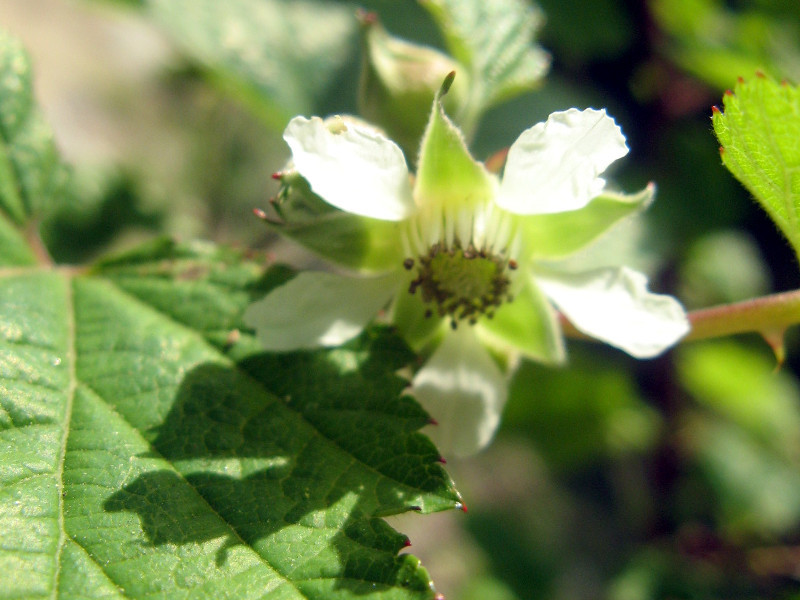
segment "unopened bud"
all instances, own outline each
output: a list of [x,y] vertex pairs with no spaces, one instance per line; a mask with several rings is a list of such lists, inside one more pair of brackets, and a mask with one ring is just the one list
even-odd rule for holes
[[444,100],[449,114],[457,114],[463,104],[468,87],[467,70],[463,68],[452,58],[433,48],[412,43],[390,35],[377,19],[371,16],[362,18],[363,28],[364,59],[359,92],[359,108],[363,117],[386,130],[388,136],[399,144],[409,157],[416,154],[430,114],[430,106],[445,77],[454,70],[460,73],[456,83]]

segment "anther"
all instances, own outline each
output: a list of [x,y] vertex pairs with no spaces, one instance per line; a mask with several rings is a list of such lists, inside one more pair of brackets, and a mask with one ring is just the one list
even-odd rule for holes
[[516,270],[518,268],[518,264],[516,260],[512,259],[509,259],[508,264],[509,269],[514,270]]

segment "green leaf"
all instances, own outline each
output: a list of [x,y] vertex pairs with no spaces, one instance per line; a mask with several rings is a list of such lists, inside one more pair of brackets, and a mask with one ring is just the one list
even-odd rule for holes
[[800,391],[797,380],[788,370],[774,372],[774,358],[767,352],[753,350],[726,339],[683,346],[676,353],[677,376],[694,401],[705,410],[685,420],[695,462],[706,474],[718,499],[715,506],[721,526],[739,535],[763,535],[777,534],[792,528],[800,521],[800,474],[796,449],[800,443],[800,413],[796,400]]
[[191,58],[209,69],[215,79],[223,86],[231,89],[255,111],[269,126],[281,131],[291,116],[314,113],[315,99],[335,82],[336,74],[350,58],[356,42],[357,25],[354,11],[349,7],[302,0],[228,0],[224,2],[213,0],[145,0],[145,4],[154,18]]
[[481,114],[492,105],[511,98],[534,88],[549,67],[549,56],[541,49],[531,43],[542,21],[542,15],[524,0],[503,0],[492,2],[484,2],[480,0],[419,0],[437,21],[444,34],[447,47],[455,59],[468,68],[469,74],[471,98],[462,114],[456,115],[456,119],[468,133],[472,132]]
[[345,347],[327,351],[277,355],[255,354],[253,337],[239,329],[241,312],[262,287],[260,267],[236,253],[206,245],[177,245],[163,240],[98,266],[91,274],[35,267],[0,273],[0,374],[3,390],[0,471],[0,518],[5,536],[0,558],[9,597],[85,597],[113,591],[130,598],[147,596],[229,598],[263,597],[265,591],[278,598],[432,598],[429,577],[413,557],[397,554],[406,540],[377,517],[411,510],[428,512],[455,507],[459,498],[437,460],[439,451],[417,430],[428,423],[428,415],[409,397],[400,395],[408,382],[395,374],[414,357],[401,341],[383,330],[372,331]]
[[[56,205],[61,196],[66,179],[66,172],[58,157],[51,130],[44,122],[33,100],[30,62],[19,41],[0,30],[0,108],[0,202],[0,221],[7,220],[18,225],[30,217],[40,217]],[[4,227],[0,224],[0,249],[8,235],[2,231]]]
[[724,112],[715,109],[712,120],[716,134],[722,144],[721,153],[723,163],[757,200],[800,255],[800,222],[797,217],[800,206],[800,149],[797,144],[800,134],[800,88],[786,84],[779,84],[767,77],[760,75],[746,82],[740,79],[733,93],[726,93],[723,99]]
[[800,31],[797,3],[766,2],[759,6],[755,3],[732,5],[722,0],[654,0],[651,4],[652,15],[666,36],[662,46],[671,59],[689,72],[720,89],[725,89],[735,77],[752,73],[758,70],[780,77],[800,78],[800,46],[797,42]]

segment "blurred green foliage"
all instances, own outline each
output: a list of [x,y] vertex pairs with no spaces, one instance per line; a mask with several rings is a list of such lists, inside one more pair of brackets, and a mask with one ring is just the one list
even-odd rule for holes
[[[450,600],[547,598],[641,600],[676,598],[800,598],[800,346],[790,337],[787,364],[779,370],[761,339],[746,338],[687,345],[659,359],[638,363],[615,351],[584,342],[571,343],[571,365],[559,371],[524,362],[515,376],[503,427],[494,446],[475,460],[451,465],[471,512],[455,517],[470,548],[414,544],[421,556],[451,553],[473,556],[467,576],[455,580],[433,569],[432,576]],[[556,110],[572,107],[607,107],[627,136],[631,154],[613,173],[624,190],[656,181],[657,201],[641,222],[654,287],[699,306],[800,286],[797,261],[775,228],[721,164],[709,117],[723,90],[759,70],[796,83],[800,77],[800,5],[795,1],[652,0],[643,3],[618,0],[541,0],[545,19],[539,40],[552,56],[552,69],[540,87],[492,108],[480,121],[472,148],[483,158],[507,146],[523,130]],[[95,240],[102,225],[110,242],[133,228],[157,231],[191,221],[203,236],[253,247],[274,242],[248,213],[253,206],[264,206],[276,189],[268,178],[289,156],[278,137],[287,118],[295,114],[356,112],[360,60],[354,3],[329,0],[204,2],[126,1],[157,25],[178,51],[171,67],[159,73],[169,118],[187,139],[183,168],[157,185],[145,180],[135,156],[88,192],[76,182],[76,211],[47,226],[50,243],[64,260],[80,260],[96,247],[73,248],[64,241],[81,231]],[[447,46],[430,14],[414,1],[364,0],[359,7],[376,12],[390,34],[445,50]],[[228,53],[220,53],[207,32],[224,23],[240,23]],[[180,190],[166,201],[154,189]]]

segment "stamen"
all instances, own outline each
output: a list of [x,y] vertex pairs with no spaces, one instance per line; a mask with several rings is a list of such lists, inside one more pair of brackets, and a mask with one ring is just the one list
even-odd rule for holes
[[410,257],[417,254],[416,252],[412,252],[411,248],[411,244],[409,238],[409,229],[412,225],[408,224],[404,224],[401,228],[401,233],[400,238],[403,252],[403,256]]
[[425,253],[428,246],[422,242],[420,232],[416,222],[412,221],[409,225],[410,242],[411,241],[417,251],[413,254],[421,255]]
[[495,250],[502,251],[506,250],[508,245],[511,231],[511,218],[507,215],[502,215],[499,224],[495,239]]
[[428,233],[428,245],[432,246],[438,243],[442,238],[442,213],[441,210],[435,211],[430,220],[430,227]]
[[500,211],[494,210],[490,207],[487,212],[488,212],[486,220],[485,233],[486,246],[494,249],[498,247],[495,241],[497,237],[497,232],[499,225],[499,221],[501,217]]
[[448,205],[445,209],[444,221],[445,233],[445,241],[446,247],[450,248],[454,246],[455,228],[455,220],[452,207]]
[[472,210],[465,208],[460,208],[457,215],[457,219],[458,237],[461,244],[465,247],[469,246],[472,241]]
[[522,240],[520,234],[516,233],[511,240],[510,244],[506,251],[506,254],[511,257],[515,257],[519,256],[521,249]]

